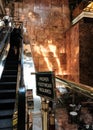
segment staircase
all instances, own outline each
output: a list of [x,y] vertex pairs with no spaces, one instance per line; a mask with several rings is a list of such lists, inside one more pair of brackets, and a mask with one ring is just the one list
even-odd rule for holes
[[2,76],[0,80],[0,130],[13,130],[12,120],[13,116],[15,103],[16,97],[16,90],[17,80],[18,64],[18,55],[15,55],[13,50],[11,48],[6,59],[3,74],[2,72]]

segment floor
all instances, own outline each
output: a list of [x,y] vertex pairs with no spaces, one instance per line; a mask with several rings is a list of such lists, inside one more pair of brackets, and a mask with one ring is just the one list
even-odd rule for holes
[[[93,117],[87,110],[87,108],[82,108],[82,110],[81,114],[79,118],[79,121],[77,116],[76,118],[78,119],[75,119],[75,116],[71,122],[70,115],[69,116],[68,112],[66,108],[60,108],[56,110],[56,116],[55,114],[56,120],[56,130],[89,130],[93,130]],[[80,120],[84,120],[84,124],[83,125],[82,123],[80,127]],[[90,129],[89,126],[91,123],[92,128]]]

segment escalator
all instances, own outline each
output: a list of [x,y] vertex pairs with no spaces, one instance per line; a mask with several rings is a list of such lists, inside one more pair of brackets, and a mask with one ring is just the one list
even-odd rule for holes
[[[17,52],[18,52],[16,55],[14,50],[11,46],[11,44],[6,58],[4,62],[4,68],[1,76],[0,83],[0,130],[13,130],[13,116],[15,109],[16,103],[17,101],[20,104],[23,102],[22,101],[24,102],[24,100],[22,100],[21,102],[21,103],[16,100],[18,100],[17,95],[18,93],[19,95],[19,100],[21,97],[20,95],[24,96],[23,95],[23,93],[20,93],[20,88],[22,87],[20,79],[21,80],[22,80],[21,73],[22,75],[21,70],[22,69],[21,62],[21,52],[18,50],[22,50],[22,44],[21,46],[19,45],[23,42],[22,41],[18,43],[19,47],[17,48]],[[18,106],[19,107],[18,109],[20,110],[20,105]],[[18,117],[19,119],[20,121],[20,117]],[[17,129],[19,128],[17,125]],[[19,112],[18,114],[20,114],[20,111]],[[25,125],[24,123],[23,126]],[[24,107],[23,109],[25,109]],[[19,120],[18,122],[20,122]],[[16,39],[15,40],[16,42]],[[22,113],[22,110],[21,111]]]
[[11,49],[10,50],[6,59],[4,68],[0,81],[0,129],[5,130],[10,130],[14,129],[12,127],[12,119],[14,111],[14,107],[16,98],[16,92],[17,80],[18,64],[18,54],[17,56],[13,53]]

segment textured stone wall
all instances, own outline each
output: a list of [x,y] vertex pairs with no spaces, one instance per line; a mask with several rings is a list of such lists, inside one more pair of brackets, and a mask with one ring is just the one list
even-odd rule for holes
[[93,20],[92,22],[84,21],[84,19],[82,19],[82,21],[80,23],[79,27],[80,37],[79,35],[80,43],[80,53],[79,57],[80,63],[80,70],[79,68],[80,72],[80,81],[81,83],[86,84],[90,86],[93,86]]
[[29,14],[29,18],[28,16],[29,21],[27,24],[29,37],[31,46],[31,48],[35,64],[36,70],[39,71],[55,71],[56,74],[61,75],[64,73],[65,73],[66,67],[66,44],[64,38],[64,33],[70,26],[70,21],[68,3],[67,1],[64,2],[55,0],[50,3],[50,1],[48,2],[47,0],[46,2],[42,1],[41,3],[38,1],[37,1]]
[[67,64],[68,76],[69,74],[68,79],[76,82],[79,82],[79,25],[77,22],[77,24],[71,27],[66,33],[66,48],[67,60]]
[[[27,3],[25,3],[25,8],[21,11],[24,12],[24,22],[26,29],[27,27],[26,39],[25,39],[31,46],[31,50],[35,65],[36,71],[54,71],[56,75],[59,75],[60,77],[69,79],[78,82],[79,77],[79,71],[78,66],[79,68],[78,59],[79,42],[78,37],[78,25],[71,27],[70,18],[70,13],[69,9],[68,0],[38,0],[36,1],[32,0],[30,5],[30,1],[27,1]],[[28,40],[29,38],[29,42]]]

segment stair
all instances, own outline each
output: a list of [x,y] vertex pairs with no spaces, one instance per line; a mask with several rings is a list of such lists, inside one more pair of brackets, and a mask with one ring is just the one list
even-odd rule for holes
[[12,118],[13,118],[14,109],[16,98],[16,88],[17,80],[18,64],[18,55],[17,57],[11,49],[10,50],[8,56],[7,56],[4,68],[4,70],[1,77],[0,82],[0,130],[13,130]]

